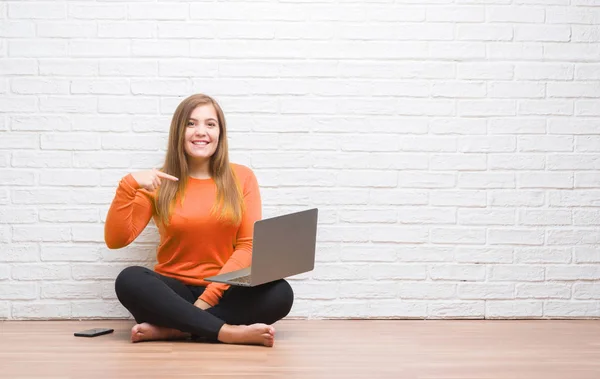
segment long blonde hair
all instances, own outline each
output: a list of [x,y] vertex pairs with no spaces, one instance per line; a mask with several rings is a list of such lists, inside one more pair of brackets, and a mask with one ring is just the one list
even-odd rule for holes
[[184,148],[185,130],[191,114],[196,107],[203,105],[212,105],[216,111],[217,115],[220,134],[216,150],[210,159],[209,168],[209,173],[215,182],[217,189],[217,197],[212,211],[221,220],[228,221],[235,225],[240,224],[243,210],[243,196],[237,179],[229,161],[225,118],[222,109],[214,99],[204,94],[195,94],[183,100],[176,109],[171,122],[167,152],[162,171],[179,178],[177,182],[162,179],[156,202],[156,213],[159,221],[167,226],[173,208],[178,197],[182,201],[185,192],[185,188],[189,173],[189,168]]

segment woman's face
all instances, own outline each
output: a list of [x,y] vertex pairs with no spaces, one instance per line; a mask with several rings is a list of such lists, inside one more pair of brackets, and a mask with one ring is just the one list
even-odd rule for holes
[[217,113],[213,105],[209,104],[198,106],[193,110],[187,123],[184,139],[184,146],[186,155],[190,160],[201,161],[209,160],[216,150],[218,145],[220,133],[220,126],[219,128]]

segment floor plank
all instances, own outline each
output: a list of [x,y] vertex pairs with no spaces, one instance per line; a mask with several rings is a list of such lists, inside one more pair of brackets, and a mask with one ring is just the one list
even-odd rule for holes
[[[508,378],[547,379],[600,379],[600,320],[514,320],[508,321],[472,320],[287,320],[276,324],[276,342],[273,348],[185,342],[148,342],[133,344],[129,342],[131,321],[123,320],[104,321],[5,321],[0,323],[0,377],[13,379],[36,378],[68,379],[95,378],[332,378],[502,379]],[[113,327],[116,333],[93,338],[75,338],[72,332],[95,327]]]

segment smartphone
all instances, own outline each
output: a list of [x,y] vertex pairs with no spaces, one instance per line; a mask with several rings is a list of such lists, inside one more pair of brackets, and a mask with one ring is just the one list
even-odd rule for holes
[[106,334],[112,333],[115,329],[105,328],[93,328],[95,329],[90,329],[74,333],[74,336],[81,337],[94,337]]

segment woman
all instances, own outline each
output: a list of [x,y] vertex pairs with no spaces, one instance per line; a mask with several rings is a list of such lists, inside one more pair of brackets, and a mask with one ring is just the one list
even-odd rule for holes
[[131,341],[159,340],[189,338],[227,343],[273,345],[275,331],[271,324],[288,315],[293,302],[293,291],[288,283],[282,280],[251,288],[205,282],[203,278],[248,267],[251,263],[253,223],[261,218],[261,199],[256,177],[248,167],[229,163],[225,119],[222,110],[214,99],[198,93],[187,98],[177,108],[172,119],[166,157],[162,169],[130,173],[121,180],[108,213],[105,228],[105,240],[108,247],[114,250],[129,245],[142,231],[153,217],[159,231],[160,241],[154,270],[136,266],[126,268],[116,277],[115,288],[118,299],[133,315],[137,323],[131,330]]

